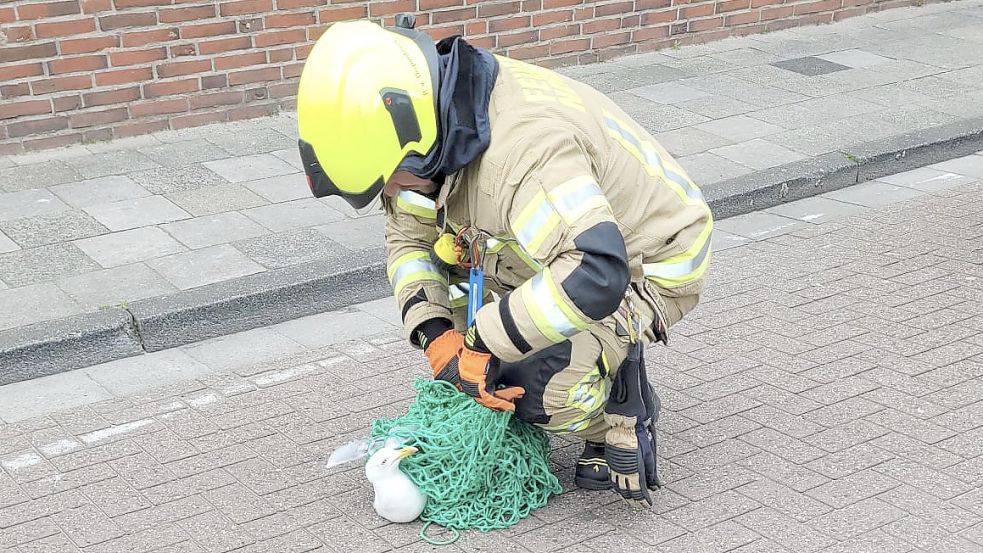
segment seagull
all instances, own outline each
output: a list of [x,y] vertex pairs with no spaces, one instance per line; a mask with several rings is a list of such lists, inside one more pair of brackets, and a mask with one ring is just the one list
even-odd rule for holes
[[426,498],[417,487],[399,468],[400,461],[418,452],[417,448],[411,446],[398,448],[393,443],[389,443],[370,457],[365,466],[366,477],[373,485],[375,496],[373,506],[379,516],[395,523],[404,523],[414,521],[422,512],[426,503]]

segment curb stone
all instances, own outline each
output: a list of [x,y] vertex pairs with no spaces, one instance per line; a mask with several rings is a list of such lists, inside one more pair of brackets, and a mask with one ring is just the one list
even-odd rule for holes
[[[391,289],[386,275],[384,248],[376,248],[343,256],[266,272],[170,295],[133,302],[125,310],[116,308],[0,332],[0,385],[35,378],[264,326],[312,314],[334,310],[391,295]],[[976,118],[868,142],[846,152],[833,153],[753,173],[708,186],[704,192],[717,220],[760,210],[889,175],[983,151],[983,118]]]

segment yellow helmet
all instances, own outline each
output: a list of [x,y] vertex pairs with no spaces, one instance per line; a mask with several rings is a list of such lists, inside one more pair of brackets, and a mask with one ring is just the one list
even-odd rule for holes
[[386,182],[408,155],[415,154],[424,157],[437,145],[438,129],[436,100],[439,60],[434,43],[428,36],[407,26],[387,29],[369,21],[336,22],[318,39],[306,62],[300,79],[297,102],[300,153],[311,190],[315,197],[339,195],[355,208],[365,207],[380,193]]

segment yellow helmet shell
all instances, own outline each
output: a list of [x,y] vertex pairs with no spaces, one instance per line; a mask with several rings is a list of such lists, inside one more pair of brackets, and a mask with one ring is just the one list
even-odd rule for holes
[[435,95],[437,54],[432,40],[421,32],[402,28],[388,30],[370,21],[336,22],[318,39],[307,60],[301,75],[297,99],[297,115],[302,158],[314,196],[341,195],[355,207],[361,207],[373,200],[409,152],[425,156],[436,144],[438,130]]

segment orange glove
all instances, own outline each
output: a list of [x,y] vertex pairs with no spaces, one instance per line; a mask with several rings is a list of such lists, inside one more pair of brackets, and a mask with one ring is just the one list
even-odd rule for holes
[[465,345],[461,350],[459,363],[461,388],[467,394],[480,404],[491,409],[515,412],[514,400],[522,397],[526,391],[522,388],[515,386],[496,390],[495,385],[498,362],[491,354],[473,350]]
[[431,367],[434,380],[441,379],[460,387],[460,379],[458,373],[458,355],[463,345],[463,334],[452,328],[442,334],[426,347],[425,354]]

